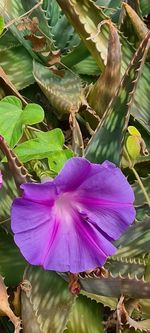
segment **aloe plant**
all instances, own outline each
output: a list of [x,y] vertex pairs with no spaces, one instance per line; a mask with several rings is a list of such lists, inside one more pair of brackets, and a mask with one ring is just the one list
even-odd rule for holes
[[[25,1],[12,0],[6,3],[0,1],[1,26],[0,51],[1,78],[2,97],[0,103],[0,132],[1,168],[3,176],[3,185],[0,190],[0,324],[6,332],[20,332],[22,319],[23,332],[43,333],[91,333],[107,331],[115,327],[116,331],[132,332],[132,328],[144,331],[150,330],[150,254],[150,238],[149,225],[150,221],[149,142],[149,59],[150,33],[145,21],[150,11],[149,0],[127,1],[57,0],[36,2],[35,0]],[[46,270],[28,264],[15,244],[10,225],[13,199],[22,195],[21,184],[31,182],[36,183],[54,180],[68,160],[74,156],[80,156],[96,164],[109,160],[121,168],[130,183],[135,195],[136,218],[134,222],[119,239],[114,242],[118,252],[108,258],[103,267],[75,274]],[[50,128],[45,110],[39,105],[26,99],[26,89],[22,98],[20,90],[26,87],[30,90],[38,85],[50,104],[59,128]],[[69,142],[61,129],[64,123],[71,135]],[[6,285],[10,290],[10,299],[8,300]],[[105,322],[106,313],[105,306],[110,308]],[[14,326],[4,317],[8,316]]]

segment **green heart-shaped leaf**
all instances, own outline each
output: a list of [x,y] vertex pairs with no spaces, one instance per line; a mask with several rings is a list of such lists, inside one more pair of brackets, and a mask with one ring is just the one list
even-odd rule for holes
[[17,97],[13,96],[8,96],[10,97],[6,97],[0,101],[0,133],[5,139],[9,145],[9,146],[13,148],[20,139],[23,133],[23,129],[24,125],[32,125],[36,123],[38,123],[42,121],[44,117],[44,113],[43,109],[39,105],[33,104],[29,104],[24,108],[26,109],[22,110],[22,105],[20,101]]

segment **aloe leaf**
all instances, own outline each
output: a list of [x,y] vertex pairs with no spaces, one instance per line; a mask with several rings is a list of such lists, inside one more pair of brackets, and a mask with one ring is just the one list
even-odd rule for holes
[[14,181],[12,177],[8,171],[8,165],[5,169],[2,165],[1,169],[3,174],[3,185],[0,191],[0,223],[2,223],[5,221],[9,221],[10,212],[10,208],[13,200],[15,197],[16,196],[18,196],[17,188],[16,187]]
[[125,132],[127,127],[130,114],[131,106],[132,105],[136,87],[139,80],[143,65],[149,48],[150,34],[148,34],[140,45],[127,70],[124,76],[120,85],[117,93],[114,99],[110,103],[103,117],[87,147],[85,151],[85,157],[91,161],[99,163],[107,159],[117,164],[120,163]]
[[[137,181],[136,180],[132,186],[133,189],[135,194],[135,206],[141,206],[146,203],[144,194],[143,193]],[[141,180],[147,193],[150,195],[150,176],[149,174],[146,178],[142,178],[141,176]]]
[[[65,15],[63,14],[64,15],[60,16],[56,24],[52,29],[52,32],[54,36],[55,42],[58,48],[62,50],[62,52],[67,51],[68,51],[73,48],[78,46],[80,42],[80,38],[79,37],[74,30],[73,26],[69,23]],[[64,31],[63,32],[60,39],[60,31]]]
[[81,290],[81,294],[87,296],[85,297],[92,299],[90,300],[94,300],[98,303],[102,303],[104,306],[108,306],[111,309],[113,310],[116,309],[118,301],[117,298],[113,297],[102,296],[100,295],[89,293],[87,291]]
[[22,106],[20,100],[16,97],[14,96],[10,97],[12,98],[8,97],[3,98],[0,102],[0,121],[1,119],[0,128],[0,132],[10,146],[10,147],[14,147],[21,137],[23,132],[23,126],[29,124],[27,125],[31,125],[42,121],[44,117],[44,112],[42,108],[38,105],[33,103],[34,104],[29,104],[24,108],[26,109],[22,110]]
[[92,75],[93,76],[97,76],[95,77],[99,76],[100,72],[100,70],[97,64],[94,59],[91,55],[87,55],[86,58],[80,61],[73,66],[73,70],[74,69],[76,73],[88,76]]
[[132,8],[132,7],[127,4],[128,3],[123,3],[123,7],[124,7],[131,21],[135,32],[140,40],[143,40],[145,36],[148,32],[149,30],[146,25],[142,20]]
[[140,256],[145,254],[149,252],[150,250],[150,231],[149,229],[150,217],[146,217],[144,221],[140,223],[140,222],[133,225],[129,228],[119,240],[115,241],[115,244],[118,249],[116,253],[113,257],[116,258],[123,257],[121,258]]
[[6,278],[5,279],[5,283],[8,285],[13,287],[16,286],[22,281],[23,275],[24,270],[26,266],[26,262],[20,253],[19,249],[18,249],[13,240],[13,237],[1,227],[0,228],[0,275],[1,275]]
[[34,77],[41,89],[44,93],[52,105],[57,111],[57,115],[60,119],[73,111],[78,110],[81,103],[83,97],[82,86],[80,78],[76,75],[69,71],[65,71],[63,78],[53,73],[51,70],[38,63],[34,61],[33,72]]
[[121,58],[121,48],[117,31],[117,30],[108,20],[108,25],[110,32],[108,47],[107,64],[104,71],[100,77],[91,89],[87,98],[89,104],[96,113],[101,117],[102,117],[111,99],[114,95],[119,85],[120,81]]
[[59,20],[60,16],[60,8],[57,3],[56,0],[52,0],[50,3],[48,0],[44,1],[43,2],[42,7],[48,20],[49,25],[52,27],[56,25],[58,20]]
[[1,85],[1,89],[3,89],[6,95],[7,93],[9,96],[13,95],[17,97],[22,101],[23,105],[27,105],[27,102],[26,101],[18,91],[9,79],[5,72],[3,70],[1,66],[0,67],[0,73]]
[[86,297],[82,295],[79,295],[73,308],[73,310],[70,316],[69,321],[67,325],[67,329],[65,329],[64,333],[77,333],[75,332],[82,333],[102,333],[103,331],[103,326],[102,322],[103,318],[103,309],[102,305],[96,303],[96,301],[92,301]]
[[22,324],[24,333],[32,332],[37,333],[63,333],[70,315],[73,305],[75,301],[75,297],[69,292],[67,283],[59,276],[55,272],[49,271],[45,271],[40,268],[34,267],[29,267],[26,271],[24,277],[25,281],[29,281],[30,289],[23,289],[21,298],[22,304]]
[[140,1],[140,5],[143,15],[143,16],[148,15],[150,12],[150,4],[149,0],[142,0]]
[[147,215],[150,216],[150,209],[147,204],[144,205],[136,207],[136,217],[137,221],[141,221],[146,218]]
[[[23,13],[24,15],[24,10],[22,6],[21,1],[15,0],[17,1],[12,0],[10,1],[5,3],[5,7],[1,1],[0,4],[0,12],[3,13],[5,23],[9,25],[9,24],[13,19],[22,15]],[[30,43],[24,38],[25,33],[22,31],[18,31],[17,26],[16,28],[16,23],[12,24],[10,24],[9,28],[12,33],[20,43],[24,46],[31,56],[32,57],[38,60],[39,58],[32,50]],[[32,61],[32,58],[31,59]]]
[[32,59],[28,53],[22,46],[18,46],[10,49],[0,50],[0,64],[10,80],[15,86],[18,90],[22,89],[26,87],[34,82],[34,78],[32,72],[32,67],[33,67],[32,63]]
[[[68,18],[71,23],[75,28],[79,34],[88,49],[93,56],[95,58],[101,69],[103,68],[103,60],[105,59],[106,62],[107,48],[107,41],[105,44],[104,37],[101,37],[101,35],[97,34],[97,27],[101,20],[107,19],[106,18],[101,9],[97,7],[96,6],[92,1],[88,1],[84,0],[82,4],[78,0],[76,1],[57,0],[58,3]],[[95,38],[87,40],[88,37],[89,37],[95,36]],[[108,37],[108,34],[107,29],[104,29]]]
[[147,282],[142,279],[132,278],[129,276],[123,276],[119,275],[114,277],[111,273],[110,273],[108,277],[103,277],[105,276],[98,277],[86,274],[85,277],[80,277],[79,280],[82,289],[88,292],[89,293],[96,294],[109,297],[116,297],[118,298],[122,294],[127,297],[136,298],[144,298],[146,299],[150,297],[150,282]]
[[[32,9],[31,14],[30,12],[30,17],[37,17],[39,22],[39,26],[41,30],[48,39],[49,43],[49,46],[52,47],[53,43],[53,41],[50,34],[50,27],[49,27],[45,16],[43,11],[42,10],[41,6],[38,6],[36,1],[33,0],[29,2],[27,2],[16,0],[12,0],[8,3],[7,1],[4,8],[2,8],[2,4],[0,4],[0,8],[3,12],[4,14],[5,22],[9,25],[10,22],[16,17],[18,17],[25,14],[25,10],[24,6],[28,7],[27,11]],[[18,21],[16,24],[14,21],[14,24],[10,24],[9,28],[10,30],[16,38],[25,48],[31,56],[32,58],[38,60],[36,61],[40,61],[40,56],[32,50],[32,47],[29,41],[24,38],[26,33],[26,31],[19,31],[17,28]],[[35,9],[33,10],[34,5]]]
[[4,32],[0,38],[0,51],[4,51],[12,48],[20,46],[20,44],[17,40],[9,30],[8,30]]
[[127,277],[128,275],[133,278],[135,278],[135,276],[140,279],[144,276],[145,276],[145,273],[147,265],[147,259],[143,259],[142,257],[138,257],[128,256],[128,253],[126,253],[126,257],[125,258],[118,255],[118,258],[116,253],[115,257],[109,258],[106,264],[105,263],[105,268],[114,276],[118,276],[118,274],[120,274]]
[[[45,10],[42,8],[42,4],[38,5],[40,6],[36,6],[36,7],[32,13],[30,15],[31,19],[33,17],[37,17],[39,22],[39,25],[40,29],[48,39],[50,44],[49,45],[53,50],[54,46],[54,41],[53,41],[51,28],[48,23],[47,15],[47,10]],[[25,12],[29,11],[31,9],[36,5],[37,5],[37,1],[35,0],[25,1],[27,0],[21,0],[22,5],[24,9]],[[18,1],[20,2],[21,1],[17,0]],[[15,1],[16,3],[16,0]]]
[[[78,45],[72,49],[66,54],[62,55],[61,62],[66,66],[70,68],[81,62],[81,61],[86,59],[90,54],[86,47],[85,46],[82,41],[81,41],[79,45]],[[92,57],[91,57],[94,63],[96,64],[96,63]],[[99,70],[98,66],[96,65],[97,70]],[[88,74],[88,71],[85,72]],[[74,67],[75,69],[77,68],[75,67]]]
[[[57,0],[57,1],[61,7],[71,23],[79,34],[88,49],[93,56],[102,71],[106,63],[107,57],[108,31],[104,24],[102,28],[100,34],[98,34],[98,24],[102,21],[108,19],[104,14],[102,10],[96,6],[94,2],[90,0],[84,0],[82,3],[78,0],[73,1],[71,0]],[[149,66],[148,64],[144,66],[141,77],[135,97],[131,112],[134,117],[149,131],[149,95],[146,91],[145,87],[147,86],[150,79],[149,72]],[[123,75],[134,53],[134,49],[124,36],[120,33],[120,40],[122,47],[122,62],[121,71],[122,75]],[[143,93],[143,99],[141,96],[142,91]],[[143,102],[141,104],[141,97]],[[116,0],[115,5],[116,7]]]
[[73,152],[68,149],[64,149],[63,151],[64,140],[64,136],[61,130],[59,129],[54,129],[54,130],[46,132],[36,132],[36,138],[34,139],[29,140],[17,146],[14,150],[14,151],[22,162],[27,162],[34,159],[41,159],[48,158],[48,162],[51,169],[57,173],[57,171],[58,173],[67,159],[73,156]]

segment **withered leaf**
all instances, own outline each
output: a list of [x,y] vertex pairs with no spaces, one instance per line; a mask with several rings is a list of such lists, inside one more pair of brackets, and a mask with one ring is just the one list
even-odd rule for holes
[[61,60],[60,54],[61,56],[61,51],[59,50],[54,50],[56,51],[52,51],[49,53],[48,60],[48,64],[50,65],[54,65],[60,63],[60,58]]
[[21,19],[19,24],[17,25],[17,29],[20,31],[22,31],[26,29],[30,30],[33,34],[34,33],[38,30],[38,26],[39,22],[37,17],[34,17],[31,19],[27,17],[25,17]]
[[65,70],[63,69],[59,69],[55,66],[51,66],[50,69],[53,73],[61,77],[64,77],[65,73]]
[[13,333],[19,333],[21,328],[21,321],[19,317],[17,317],[11,309],[9,305],[7,292],[6,287],[3,280],[2,276],[0,276],[0,316],[8,316],[10,320],[11,320],[15,327],[15,332]]
[[46,38],[43,36],[37,36],[34,34],[29,34],[31,35],[27,35],[24,37],[26,40],[30,40],[32,43],[32,47],[33,45],[32,49],[33,51],[38,52],[42,51],[45,48],[46,44]]

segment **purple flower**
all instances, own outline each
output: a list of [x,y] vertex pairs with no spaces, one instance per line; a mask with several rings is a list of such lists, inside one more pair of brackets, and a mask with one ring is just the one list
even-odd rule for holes
[[61,272],[68,272],[76,273],[102,266],[105,262],[108,256],[113,255],[116,249],[112,241],[118,239],[135,218],[135,210],[133,206],[134,196],[133,192],[125,177],[120,170],[113,164],[107,161],[101,165],[93,164],[82,158],[74,157],[67,161],[65,165],[59,174],[54,180],[39,184],[29,183],[20,186],[24,191],[22,198],[15,199],[12,206],[11,215],[11,223],[15,241],[27,261],[33,265],[40,265],[49,270],[53,270]]

